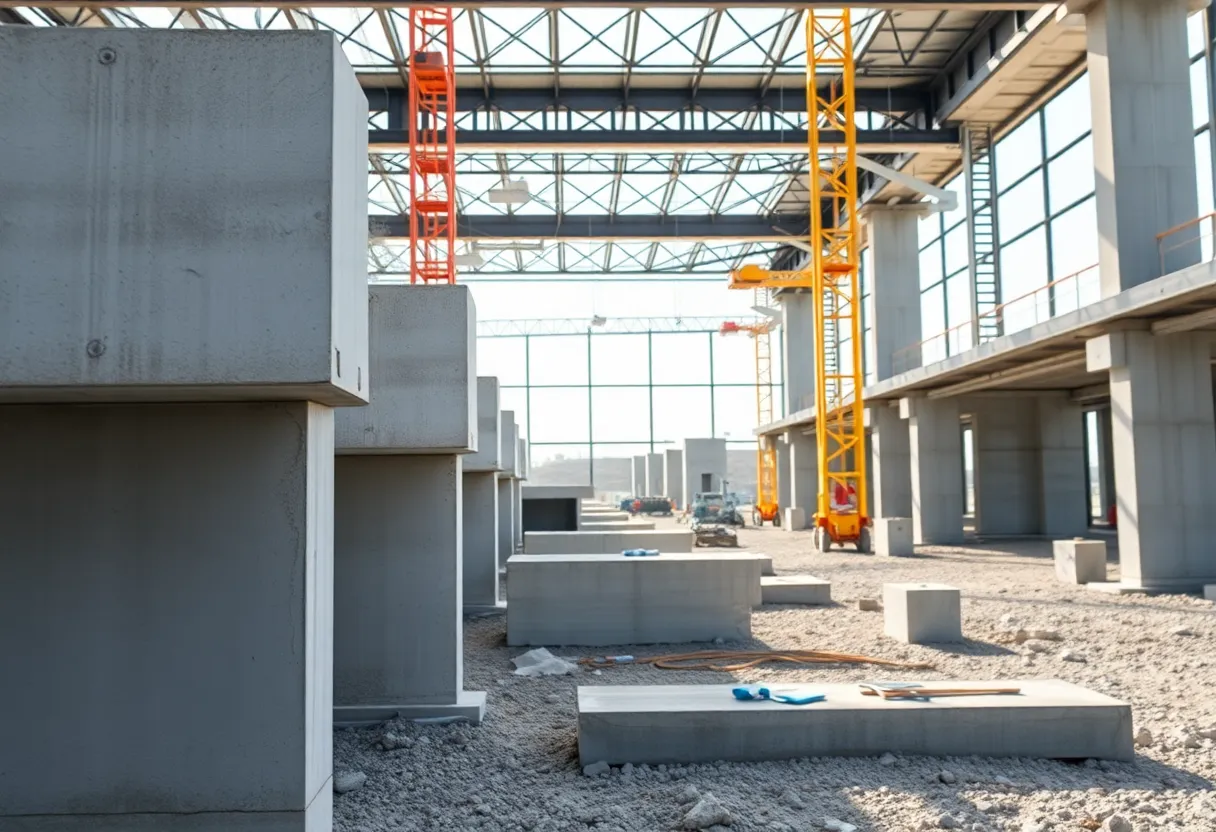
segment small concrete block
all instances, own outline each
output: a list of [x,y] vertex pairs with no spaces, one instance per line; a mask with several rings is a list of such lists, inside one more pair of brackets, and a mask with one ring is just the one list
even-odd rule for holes
[[804,509],[797,507],[788,507],[784,509],[783,528],[787,531],[799,531],[806,529],[806,517]]
[[882,556],[899,557],[910,556],[914,554],[913,540],[913,526],[911,518],[877,518],[873,521],[873,530],[875,554]]
[[459,691],[455,703],[445,703],[398,705],[367,705],[334,707],[333,712],[334,727],[346,727],[375,724],[398,718],[409,720],[449,717],[462,717],[475,725],[480,724],[484,716],[486,704],[486,693],[481,691]]
[[959,589],[944,584],[888,583],[883,586],[884,630],[886,635],[905,643],[950,643],[963,641],[961,626],[961,598]]
[[1060,680],[951,681],[949,686],[985,688],[997,684],[1020,689],[1017,695],[959,696],[912,703],[862,695],[859,684],[814,682],[776,686],[778,691],[824,693],[826,700],[807,707],[792,707],[768,701],[736,701],[731,694],[732,685],[580,686],[577,695],[579,756],[583,765],[602,760],[610,764],[677,764],[762,761],[831,756],[878,756],[887,752],[910,755],[1132,760],[1134,756],[1131,707],[1126,703]]
[[1216,602],[1216,584],[1210,584],[1204,586],[1204,596],[1206,600]]
[[784,576],[769,576],[761,578],[762,602],[768,604],[787,604],[826,605],[831,603],[831,582],[808,575],[786,575]]
[[1074,584],[1104,583],[1107,578],[1107,557],[1105,541],[1073,539],[1053,541],[1053,553],[1056,577],[1061,583]]
[[761,562],[761,576],[775,576],[775,572],[772,557],[768,555],[760,554],[752,555]]

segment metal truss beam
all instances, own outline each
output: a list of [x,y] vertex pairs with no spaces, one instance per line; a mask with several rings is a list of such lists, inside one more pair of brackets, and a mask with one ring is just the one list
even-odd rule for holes
[[[786,242],[791,236],[806,236],[810,221],[804,216],[782,216],[771,218],[744,215],[696,216],[625,215],[613,217],[605,215],[511,215],[459,216],[457,236],[462,239],[605,241],[610,240],[672,240],[695,241]],[[369,220],[369,234],[376,239],[408,238],[407,216],[371,216]]]
[[[614,0],[612,8],[643,8],[665,7],[702,9],[707,8],[841,8],[840,0]],[[869,9],[900,11],[917,10],[1034,10],[1043,5],[1042,0],[873,0],[854,4]],[[316,8],[399,8],[402,3],[379,0],[309,0],[305,2],[285,2],[281,0],[178,0],[170,5],[182,8],[280,8],[286,6]],[[553,0],[457,0],[449,4],[452,8],[474,8],[483,9],[528,7],[543,8],[553,7]],[[88,4],[92,8],[166,6],[165,0],[94,0]],[[605,0],[566,0],[561,5],[567,8],[602,7]],[[42,0],[35,5],[45,8],[61,8],[79,5],[80,0]],[[27,0],[0,0],[0,7],[12,8],[31,4]]]
[[740,320],[739,318],[715,317],[602,318],[594,324],[591,318],[491,320],[477,321],[477,337],[490,338],[553,335],[601,334],[658,333],[718,332],[722,324],[728,321],[749,324],[760,323],[760,318]]
[[[551,130],[529,129],[495,130],[457,130],[456,145],[461,152],[493,151],[498,150],[521,152],[742,152],[772,151],[806,153],[805,132],[794,130],[744,130],[727,128],[695,130],[665,129],[592,129],[581,130]],[[886,154],[957,148],[960,140],[958,128],[926,129],[857,130],[858,153]],[[369,151],[383,154],[408,152],[408,141],[404,130],[374,130],[369,130]],[[824,145],[840,145],[844,138],[836,131],[823,131]]]
[[[459,112],[479,111],[534,112],[559,110],[602,112],[624,110],[672,112],[695,110],[702,111],[739,112],[760,109],[782,112],[803,113],[807,112],[805,88],[750,89],[708,88],[574,88],[563,86],[559,88],[498,88],[488,91],[478,88],[458,87],[456,104]],[[857,92],[857,109],[875,112],[906,112],[928,109],[931,101],[929,87],[906,86],[887,88],[860,88]],[[386,87],[377,76],[361,76],[360,80],[371,111],[403,111],[407,97],[405,88],[394,86]]]

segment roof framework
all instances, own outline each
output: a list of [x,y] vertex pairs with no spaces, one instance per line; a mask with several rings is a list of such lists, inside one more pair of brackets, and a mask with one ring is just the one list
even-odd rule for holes
[[[721,4],[662,1],[606,7],[585,3],[457,3],[456,35],[458,88],[459,201],[465,245],[478,238],[484,263],[476,270],[489,273],[638,271],[671,274],[717,271],[772,259],[783,235],[804,233],[808,222],[804,19],[806,2],[786,7],[742,0]],[[334,32],[369,96],[370,154],[368,186],[373,237],[371,269],[388,273],[400,270],[408,202],[404,160],[399,147],[405,86],[406,9],[402,5],[346,2],[296,3],[90,3],[87,7],[54,0],[33,6],[0,0],[0,22],[47,26],[108,26],[188,29],[315,30]],[[869,152],[885,160],[924,150],[957,153],[957,129],[935,123],[931,89],[1006,9],[1036,8],[1037,2],[908,1],[872,4],[854,11],[859,91]],[[491,188],[520,177],[528,181],[533,199],[523,205],[499,205],[488,200]],[[512,238],[529,242],[523,251],[500,247]]]

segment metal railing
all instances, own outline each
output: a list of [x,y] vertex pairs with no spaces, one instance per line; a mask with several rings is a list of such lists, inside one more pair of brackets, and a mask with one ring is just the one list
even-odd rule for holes
[[1156,238],[1158,246],[1160,277],[1175,269],[1167,267],[1166,262],[1169,255],[1184,248],[1199,243],[1201,251],[1201,262],[1212,259],[1214,252],[1213,242],[1216,238],[1216,212],[1207,214],[1158,234]]
[[[1033,291],[1005,302],[979,317],[982,323],[996,323],[995,327],[979,327],[980,332],[995,331],[1007,335],[1026,329],[1060,314],[1072,311],[1100,299],[1100,286],[1098,265],[1094,264],[1086,268],[1051,282]],[[892,371],[895,375],[942,360],[976,346],[972,341],[974,319],[970,320],[896,351],[892,354]],[[997,336],[981,336],[980,343],[985,343]]]

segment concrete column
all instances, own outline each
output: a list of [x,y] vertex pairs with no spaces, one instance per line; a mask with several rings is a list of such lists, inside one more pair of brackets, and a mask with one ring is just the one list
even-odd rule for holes
[[[816,439],[813,434],[804,434],[799,431],[792,431],[786,434],[789,447],[790,471],[790,507],[801,511],[802,528],[809,528],[817,509],[819,481]],[[789,525],[789,531],[798,530]]]
[[909,421],[909,432],[913,533],[915,544],[957,544],[963,541],[963,515],[964,511],[962,446],[958,402],[953,399],[936,400],[918,397],[900,400],[901,417]]
[[[1101,289],[1104,298],[1162,275],[1163,269],[1155,235],[1198,217],[1196,158],[1193,139],[1187,35],[1188,0],[1101,0],[1086,10],[1087,60],[1091,97]],[[1165,255],[1164,274],[1198,263],[1201,248],[1197,237],[1193,243],[1172,249]]]
[[637,497],[646,496],[647,484],[646,470],[647,458],[646,454],[633,456],[631,472],[632,492],[631,496]]
[[1114,457],[1112,433],[1112,411],[1107,407],[1097,411],[1098,431],[1098,447],[1096,451],[1099,469],[1099,490],[1101,513],[1101,518],[1106,521],[1109,516],[1109,509],[1116,504]]
[[513,519],[512,523],[515,547],[516,550],[522,550],[523,540],[522,513],[522,493],[523,481],[514,479],[512,487]]
[[911,517],[912,505],[909,429],[908,423],[902,419],[898,408],[881,403],[869,408],[870,422],[871,482],[872,516],[877,517]]
[[782,312],[784,393],[786,414],[790,415],[802,409],[813,407],[815,384],[814,346],[815,342],[813,296],[807,292],[788,290],[780,293],[779,297]]
[[685,505],[683,467],[683,451],[679,449],[665,449],[664,454],[664,480],[663,493],[674,502],[676,507],[682,509]]
[[873,273],[870,278],[874,320],[871,322],[876,343],[874,362],[877,382],[920,365],[919,351],[904,363],[908,366],[895,366],[893,355],[919,343],[922,337],[919,274],[919,220],[926,210],[921,206],[868,206],[864,211],[869,224],[869,240]]
[[1034,535],[1040,532],[1041,486],[1041,463],[1043,456],[1039,441],[1037,399],[1028,396],[1015,398],[1002,395],[990,397],[978,396],[967,400],[965,407],[972,417],[974,443],[975,511],[976,532],[982,535]]
[[498,564],[500,568],[505,567],[507,559],[514,553],[515,532],[514,527],[514,505],[513,490],[514,478],[502,477],[497,481],[498,495],[497,501],[498,511]]
[[778,471],[778,504],[782,511],[791,506],[791,480],[790,447],[786,440],[786,434],[779,436],[774,436],[773,441],[775,442]]
[[647,453],[645,470],[646,476],[646,492],[644,496],[654,497],[663,496],[664,472],[663,473],[664,456],[663,452]]
[[465,611],[477,612],[500,608],[500,578],[498,570],[498,498],[497,475],[493,472],[466,472],[463,476],[463,531],[464,567],[463,578]]
[[1208,332],[1155,336],[1148,332],[1120,332],[1093,339],[1087,343],[1089,371],[1110,371],[1113,444],[1116,481],[1118,537],[1122,584],[1132,588],[1167,591],[1195,591],[1216,581],[1216,490],[1216,419],[1213,412],[1212,339]]
[[1089,528],[1089,520],[1085,446],[1084,411],[1062,394],[1041,396],[1037,400],[1040,447],[1040,533],[1055,538],[1068,538],[1085,535]]

